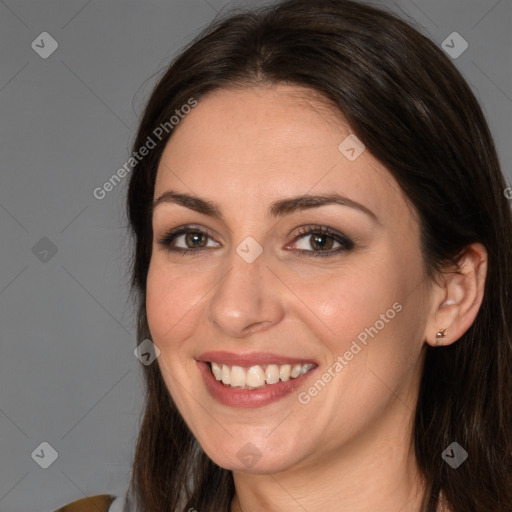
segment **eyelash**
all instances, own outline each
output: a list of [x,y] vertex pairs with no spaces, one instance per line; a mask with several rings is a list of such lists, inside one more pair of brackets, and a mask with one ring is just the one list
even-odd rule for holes
[[[293,241],[294,242],[307,235],[312,235],[317,234],[326,235],[342,245],[334,250],[308,250],[298,249],[294,251],[301,257],[330,257],[338,254],[342,252],[353,250],[355,244],[350,238],[326,226],[309,226],[311,227],[301,228]],[[171,244],[179,235],[191,233],[205,235],[209,238],[213,239],[207,230],[199,229],[188,226],[184,226],[170,231],[164,235],[164,237],[158,240],[158,244],[167,248],[168,251],[179,253],[183,255],[200,252],[209,248],[205,247],[188,249],[171,247]]]

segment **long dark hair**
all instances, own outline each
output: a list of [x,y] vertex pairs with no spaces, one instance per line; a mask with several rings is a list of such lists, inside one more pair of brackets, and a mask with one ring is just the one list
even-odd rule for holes
[[[488,268],[483,301],[474,323],[456,343],[439,349],[428,346],[414,424],[415,454],[427,486],[422,511],[435,512],[441,492],[453,512],[492,512],[512,510],[512,266],[512,219],[510,205],[504,194],[505,183],[489,128],[474,94],[448,57],[431,41],[394,14],[352,0],[290,0],[251,11],[237,11],[215,21],[176,58],[158,82],[147,103],[133,147],[136,152],[160,126],[192,98],[199,101],[207,92],[220,88],[267,83],[297,84],[321,94],[348,122],[352,131],[393,175],[416,210],[420,222],[422,255],[430,277],[435,278],[446,263],[456,263],[465,246],[480,241],[488,250]],[[146,512],[199,510],[228,511],[235,491],[231,472],[216,465],[198,445],[172,401],[156,363],[144,368],[146,381],[146,407],[136,448],[131,487],[140,508]],[[151,206],[158,163],[167,140],[173,135],[170,129],[150,152],[133,167],[128,190],[128,214],[134,237],[132,284],[138,307],[138,341],[151,337],[145,310],[145,289],[152,244]],[[470,456],[455,470],[440,458],[444,449],[456,440]]]

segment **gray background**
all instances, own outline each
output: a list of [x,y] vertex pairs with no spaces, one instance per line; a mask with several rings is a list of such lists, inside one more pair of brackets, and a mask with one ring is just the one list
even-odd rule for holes
[[[128,245],[124,204],[127,179],[100,201],[91,195],[127,160],[142,106],[156,78],[167,62],[229,2],[221,0],[124,1],[102,0],[0,0],[0,244],[0,512],[48,512],[80,497],[107,492],[118,494],[128,485],[142,402],[142,366],[133,353],[136,343],[133,311],[128,298]],[[450,33],[458,32],[470,45],[454,62],[464,74],[484,108],[497,145],[504,171],[511,180],[512,86],[512,5],[510,0],[404,0],[372,3],[396,10],[440,46]],[[31,455],[42,442],[48,442],[59,455],[50,467],[42,469]],[[58,42],[58,49],[44,60],[30,44],[46,31]]]

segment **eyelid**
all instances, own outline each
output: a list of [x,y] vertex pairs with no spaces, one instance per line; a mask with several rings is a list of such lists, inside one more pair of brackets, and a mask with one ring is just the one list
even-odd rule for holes
[[[320,250],[316,251],[312,249],[308,250],[304,249],[291,249],[300,256],[304,256],[308,255],[325,257],[352,250],[356,245],[353,239],[342,233],[328,226],[318,225],[306,225],[298,228],[298,232],[291,243],[294,244],[302,238],[306,238],[315,234],[327,235],[326,236],[332,239],[340,245],[338,248],[324,251]],[[289,243],[286,247],[287,248],[291,247]]]
[[[192,224],[190,225],[185,225],[177,227],[165,232],[162,237],[158,239],[158,243],[165,246],[169,246],[178,236],[189,233],[194,232],[206,235],[210,239],[218,243],[215,239],[215,236],[211,230],[202,226]],[[189,249],[196,251],[199,249]]]

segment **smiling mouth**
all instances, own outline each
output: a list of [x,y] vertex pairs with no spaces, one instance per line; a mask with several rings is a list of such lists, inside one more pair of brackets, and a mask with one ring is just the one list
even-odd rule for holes
[[315,363],[297,364],[270,364],[262,366],[258,365],[247,367],[212,362],[208,362],[208,366],[215,379],[230,388],[253,389],[267,387],[280,382],[285,382],[300,377],[316,367]]

